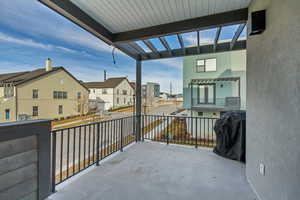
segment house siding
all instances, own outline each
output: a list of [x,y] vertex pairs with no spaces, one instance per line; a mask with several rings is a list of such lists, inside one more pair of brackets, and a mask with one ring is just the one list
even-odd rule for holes
[[[219,53],[193,56],[189,56],[184,58],[183,67],[183,92],[184,102],[183,107],[187,109],[191,109],[191,89],[189,88],[189,84],[192,79],[198,79],[230,77],[239,77],[241,82],[240,84],[241,90],[241,108],[246,110],[246,50],[242,50],[240,51],[235,51]],[[236,82],[228,81],[223,81],[221,82],[216,82],[216,98],[221,99],[230,96],[238,96],[238,86]],[[198,59],[207,59],[209,58],[216,58],[217,71],[213,72],[196,73],[196,63]],[[194,87],[193,91],[194,97],[197,91]],[[220,87],[222,83],[222,88]]]

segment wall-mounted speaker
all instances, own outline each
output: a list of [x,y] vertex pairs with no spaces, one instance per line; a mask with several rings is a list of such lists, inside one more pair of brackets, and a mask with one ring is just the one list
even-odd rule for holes
[[256,11],[251,13],[251,18],[250,35],[252,35],[261,34],[266,28],[266,10],[262,10],[260,11]]

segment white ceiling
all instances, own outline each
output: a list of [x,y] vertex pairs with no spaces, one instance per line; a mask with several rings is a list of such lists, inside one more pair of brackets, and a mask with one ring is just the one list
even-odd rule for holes
[[70,0],[85,12],[113,33],[121,32],[143,28],[163,24],[199,17],[209,15],[225,12],[248,7],[251,0]]

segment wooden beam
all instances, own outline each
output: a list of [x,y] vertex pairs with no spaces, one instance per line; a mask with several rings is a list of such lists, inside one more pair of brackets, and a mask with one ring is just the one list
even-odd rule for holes
[[234,46],[237,40],[241,34],[246,24],[241,24],[237,29],[233,38],[230,45],[230,49],[232,49]]
[[150,38],[158,37],[186,32],[194,31],[204,29],[208,29],[216,27],[237,24],[246,23],[248,16],[248,10],[247,8],[241,9],[222,13],[206,16],[174,22],[172,23],[164,24],[141,29],[117,33],[113,35],[113,42],[115,43],[132,41],[139,40],[144,40]]

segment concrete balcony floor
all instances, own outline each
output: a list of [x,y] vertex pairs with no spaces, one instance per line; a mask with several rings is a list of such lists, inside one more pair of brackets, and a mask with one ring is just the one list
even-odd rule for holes
[[164,200],[202,199],[205,200],[253,200],[257,199],[246,180],[244,164],[217,156],[210,149],[198,149],[175,145],[169,145],[151,142],[136,143],[126,149],[122,153],[118,153],[113,157],[103,161],[99,167],[93,167],[70,179],[57,187],[57,192],[48,198],[50,200],[67,200],[65,199],[80,200],[151,200],[155,199]]

